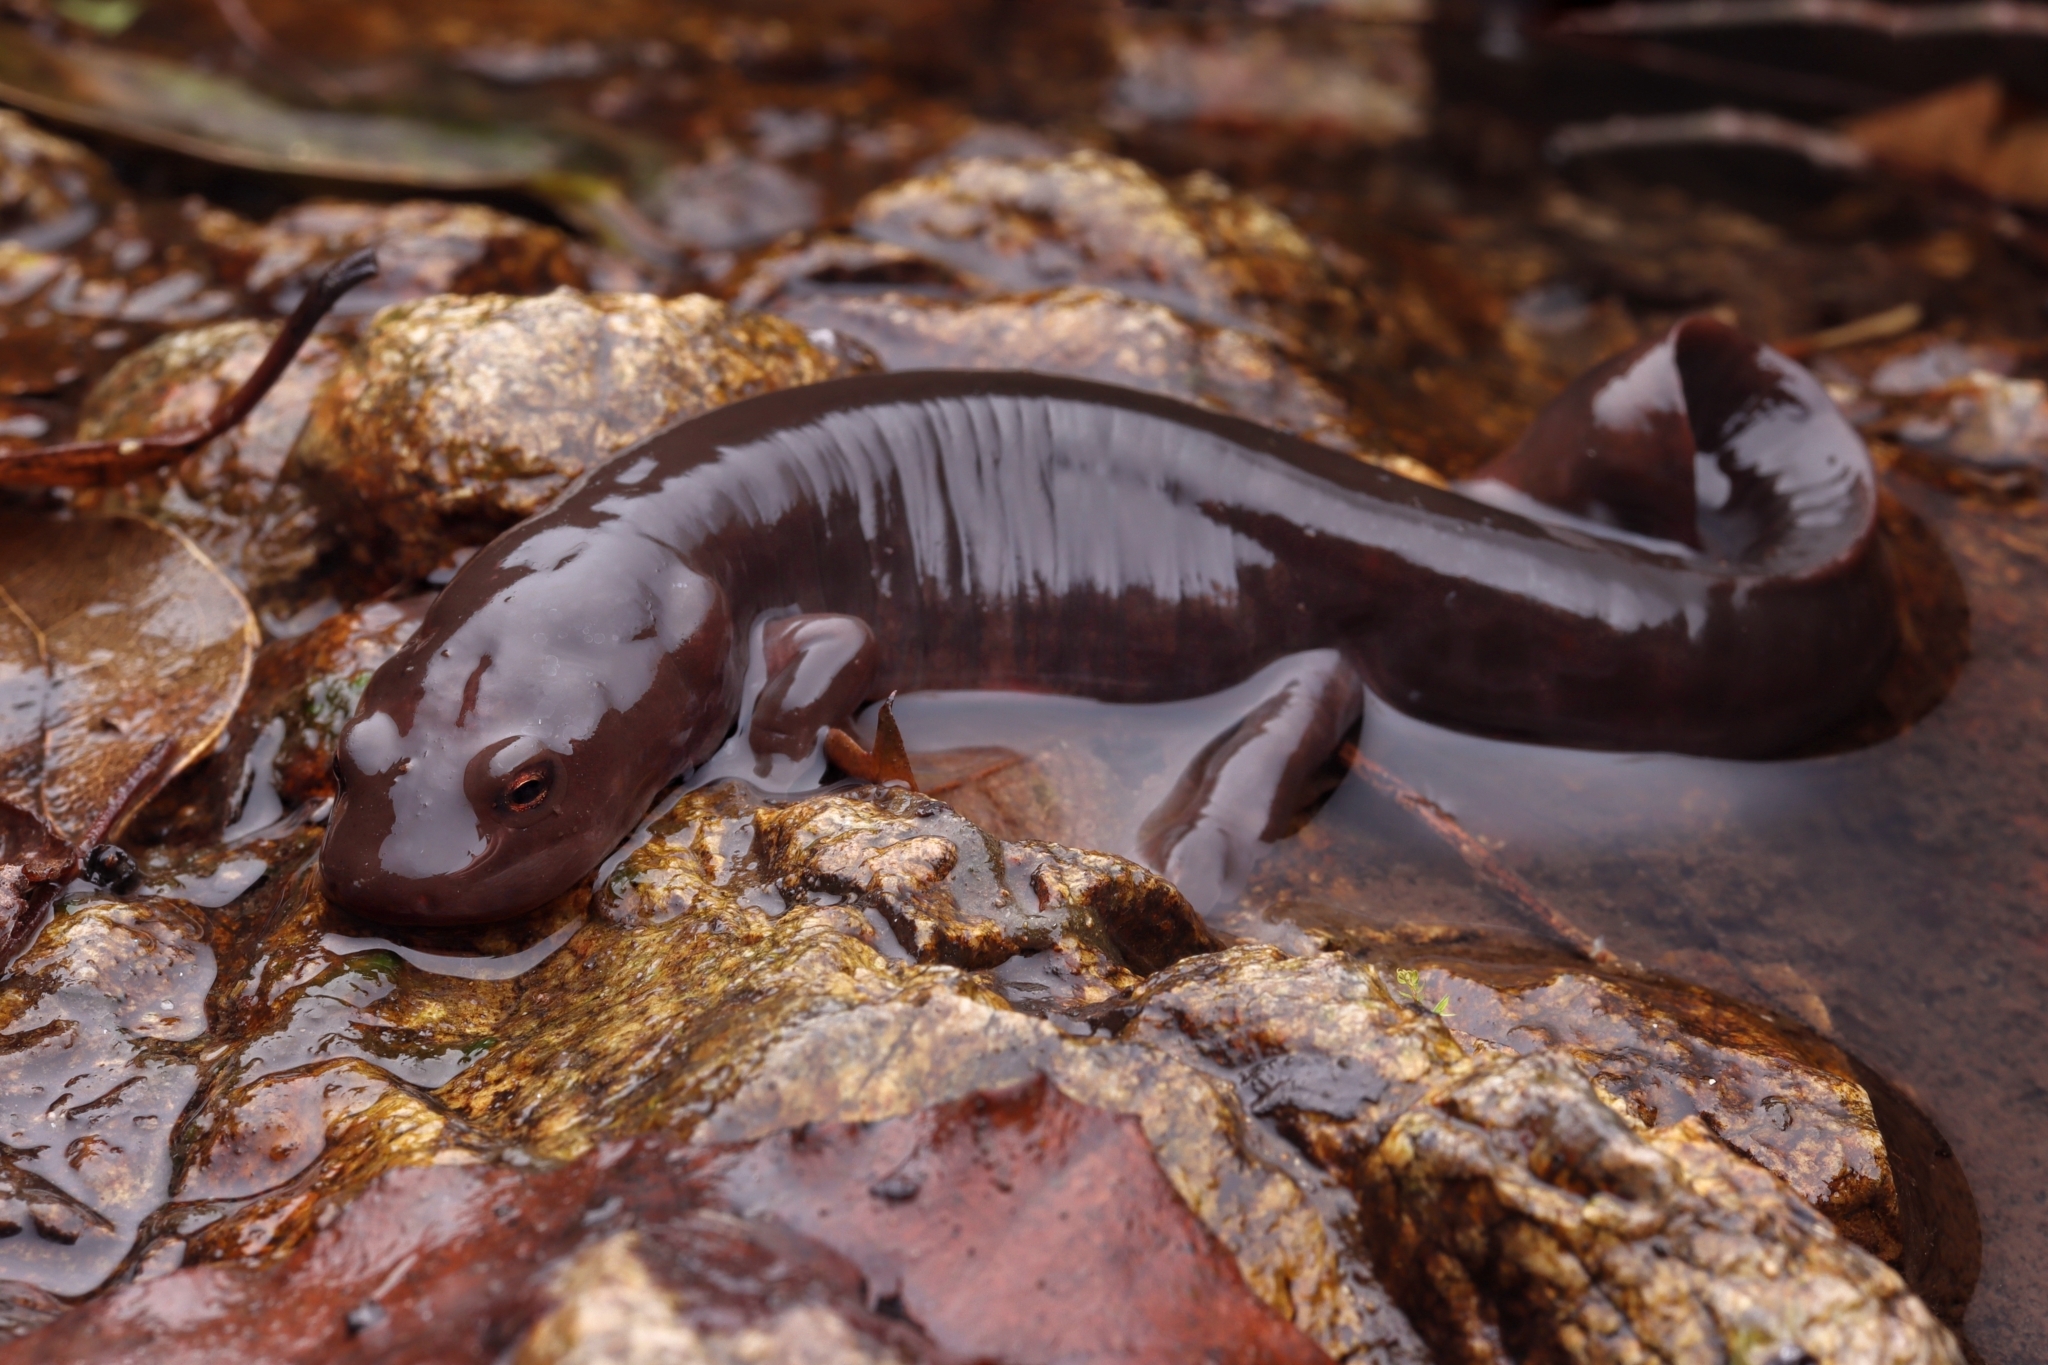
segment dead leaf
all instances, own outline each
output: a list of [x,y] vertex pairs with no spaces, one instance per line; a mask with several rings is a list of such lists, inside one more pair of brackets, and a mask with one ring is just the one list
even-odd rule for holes
[[835,728],[828,732],[824,746],[827,757],[850,775],[867,782],[903,786],[913,791],[920,789],[893,713],[894,693],[881,704],[877,717],[875,742],[872,749],[865,748],[847,731]]
[[529,129],[456,127],[393,115],[306,110],[286,106],[227,76],[145,54],[80,43],[54,43],[23,29],[11,29],[0,49],[0,93],[11,103],[52,119],[96,129],[202,159],[257,171],[429,188],[473,190],[514,187],[535,176],[563,170],[568,157],[559,140]]
[[2008,98],[1998,80],[1984,77],[1860,117],[1845,125],[1846,136],[1877,158],[1899,168],[1923,174],[1948,176],[2003,201],[2034,207],[2048,207],[2048,118],[2014,118]]
[[[238,705],[250,673],[259,632],[243,596],[196,546],[175,530],[130,517],[90,517],[0,511],[0,797],[40,816],[69,840],[80,840],[110,803],[123,815],[141,806],[172,775],[209,750]],[[124,793],[166,740],[171,745],[144,782]]]
[[[1235,1260],[1188,1208],[1161,1170],[1137,1120],[1074,1102],[1040,1076],[1013,1089],[979,1094],[873,1124],[816,1124],[767,1138],[714,1167],[726,1198],[744,1215],[770,1218],[833,1249],[861,1268],[869,1287],[954,1356],[1015,1362],[1160,1361],[1328,1362],[1325,1352],[1248,1291]],[[1001,1277],[1003,1293],[990,1293],[991,1274]]]
[[30,812],[0,800],[0,962],[9,962],[32,934],[55,895],[57,886],[75,876],[80,866],[77,852],[44,822]]

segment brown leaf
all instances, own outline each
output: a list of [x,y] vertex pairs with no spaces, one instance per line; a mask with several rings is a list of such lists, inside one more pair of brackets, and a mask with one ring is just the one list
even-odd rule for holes
[[1232,1256],[1191,1212],[1161,1170],[1136,1119],[1074,1102],[1040,1077],[1013,1089],[975,1095],[874,1124],[817,1124],[768,1138],[729,1159],[719,1174],[726,1198],[744,1215],[772,1219],[835,1250],[860,1268],[871,1291],[955,1356],[1011,1362],[1160,1361],[1328,1362],[1324,1351],[1250,1292]]
[[1948,176],[1998,199],[2033,207],[2048,207],[2048,119],[2016,118],[2000,82],[1987,76],[1852,120],[1843,131],[1869,153],[1899,168],[1924,174]]
[[33,878],[68,861],[73,853],[70,845],[35,814],[9,802],[0,801],[0,864],[22,867]]
[[259,637],[253,615],[240,593],[190,541],[173,530],[136,518],[51,515],[0,511],[0,797],[36,814],[73,842],[93,833],[97,818],[112,806],[112,830],[175,773],[210,748],[241,699]]
[[0,89],[11,103],[42,115],[220,164],[261,171],[386,184],[471,189],[514,186],[565,165],[582,146],[538,130],[515,127],[466,128],[385,114],[302,110],[277,102],[235,78],[151,55],[88,44],[48,42],[25,28],[11,26],[6,44],[0,44]]
[[866,748],[849,732],[835,727],[827,733],[824,743],[826,757],[848,774],[862,781],[907,787],[911,792],[920,790],[904,741],[893,714],[894,693],[881,704],[877,715],[875,741],[872,749]]
[[915,792],[919,788],[910,764],[905,744],[893,713],[894,694],[881,705],[877,716],[874,756],[878,772],[878,781],[887,784],[900,784]]

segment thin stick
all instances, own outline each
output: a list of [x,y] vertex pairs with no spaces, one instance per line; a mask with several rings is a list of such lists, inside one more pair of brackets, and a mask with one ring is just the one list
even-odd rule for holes
[[1664,0],[1658,4],[1627,1],[1602,9],[1580,11],[1557,20],[1554,30],[1567,33],[1621,33],[1666,32],[1790,25],[1848,27],[1876,31],[1898,40],[1953,34],[1992,34],[2048,37],[2048,5],[2020,0],[1977,0],[1973,3],[1926,5],[1896,5],[1877,0]]
[[1827,329],[1778,343],[1776,349],[1798,360],[1823,352],[1889,339],[1915,331],[1924,320],[1924,311],[1918,303],[1909,302]]
[[0,485],[34,487],[89,486],[139,475],[172,463],[239,424],[279,379],[321,320],[345,294],[378,272],[375,250],[364,249],[331,266],[301,300],[251,376],[202,424],[155,436],[44,446],[0,454]]
[[1844,135],[1794,122],[1768,113],[1723,107],[1703,111],[1657,115],[1619,115],[1602,121],[1566,125],[1556,130],[1546,142],[1545,151],[1552,161],[1564,161],[1593,153],[1681,145],[1763,146],[1801,156],[1820,167],[1839,172],[1860,172],[1870,167],[1870,153]]
[[1409,786],[1378,763],[1363,756],[1353,744],[1346,744],[1339,750],[1339,758],[1378,789],[1393,797],[1403,807],[1415,815],[1475,872],[1524,912],[1586,959],[1605,965],[1618,963],[1616,955],[1543,898],[1522,878],[1499,860],[1483,841],[1465,829],[1447,810]]

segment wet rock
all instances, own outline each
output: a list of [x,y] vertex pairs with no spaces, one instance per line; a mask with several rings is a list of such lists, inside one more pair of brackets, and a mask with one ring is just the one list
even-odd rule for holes
[[374,600],[354,610],[335,614],[303,636],[272,641],[258,651],[247,693],[216,750],[172,784],[160,798],[138,816],[135,830],[151,842],[197,842],[248,837],[334,795],[332,766],[338,738],[372,672],[413,634],[432,599],[428,594],[390,600]]
[[225,1101],[195,1122],[173,1197],[180,1201],[213,1201],[245,1198],[282,1186],[312,1165],[325,1148],[327,1133],[371,1109],[377,1101],[398,1088],[385,1072],[358,1059],[342,1059],[262,1076],[231,1090]]
[[[309,567],[306,539],[316,520],[295,485],[279,485],[284,464],[305,425],[316,393],[339,370],[344,347],[325,333],[311,338],[246,420],[161,475],[135,480],[122,489],[82,491],[80,506],[152,516],[190,535],[242,588],[260,588],[288,580]],[[79,416],[78,439],[101,440],[146,436],[200,424],[253,372],[281,324],[241,320],[174,333],[123,358],[88,394]]]
[[1090,150],[1055,158],[966,158],[875,192],[859,204],[853,218],[859,234],[938,262],[990,291],[1031,292],[1087,284],[1160,304],[1196,322],[1263,335],[1320,358],[1343,354],[1362,327],[1357,300],[1337,279],[1314,244],[1285,215],[1201,172],[1171,187],[1135,163]]
[[1079,149],[1074,140],[1015,123],[989,123],[977,122],[915,168],[920,173],[934,172],[955,161],[973,158],[1013,159],[1051,159]]
[[[682,796],[606,874],[580,929],[574,896],[531,925],[499,926],[460,945],[426,935],[393,942],[327,911],[304,864],[241,922],[215,998],[216,1054],[178,1140],[194,1155],[150,1234],[214,1276],[303,1248],[290,1264],[335,1265],[337,1230],[386,1187],[503,1160],[588,1163],[645,1134],[795,1153],[819,1125],[878,1124],[1043,1078],[1071,1101],[1133,1118],[1187,1210],[1229,1251],[1251,1292],[1334,1357],[1363,1362],[1486,1359],[1483,1343],[1678,1342],[1759,1359],[1802,1348],[1827,1361],[1955,1360],[1953,1342],[1875,1255],[1902,1218],[1891,1154],[1863,1093],[1820,1052],[1731,1006],[1565,965],[1533,972],[1431,958],[1412,986],[1348,952],[1290,958],[1268,947],[1218,948],[1170,885],[1107,856],[991,840],[929,796],[874,787],[769,804],[732,782]],[[921,1199],[892,1167],[868,1182],[880,1204]],[[872,1271],[860,1246],[820,1223],[803,1228]],[[1668,1232],[1671,1266],[1643,1279],[1644,1250]],[[1596,1135],[1584,1143],[1509,1141],[1508,1131]],[[1498,1117],[1501,1086],[1542,1100]],[[1449,1019],[1414,1002],[1452,994]],[[559,1331],[597,1333],[576,1308]]]
[[[964,1357],[1016,1360],[1161,1360],[1323,1361],[1325,1353],[1248,1293],[1236,1264],[1166,1182],[1136,1122],[1076,1103],[1039,1078],[1005,1092],[977,1095],[881,1123],[820,1126],[770,1137],[715,1167],[726,1195],[744,1212],[768,1216],[826,1243],[858,1264],[875,1295],[891,1298],[945,1350]],[[1011,1288],[993,1301],[984,1291],[989,1267],[997,1267]]]
[[1837,403],[1863,433],[1881,467],[1898,467],[1924,482],[2004,503],[2038,496],[2048,479],[2048,387],[2042,380],[2044,352],[2040,342],[2008,336],[1989,336],[1973,342],[1913,329],[1904,336],[1835,349],[1811,362]]
[[755,260],[733,290],[733,303],[746,310],[771,306],[777,312],[814,294],[842,294],[858,297],[883,293],[906,293],[930,298],[965,299],[974,295],[974,285],[951,268],[905,247],[841,234],[826,234],[767,253]]
[[[697,252],[732,253],[765,245],[788,233],[808,229],[817,223],[823,202],[819,188],[776,163],[731,153],[697,165],[672,168],[653,185],[645,198],[648,211],[671,241]],[[730,254],[723,263],[730,269]]]
[[1033,369],[1137,387],[1194,401],[1351,450],[1359,447],[1345,403],[1316,372],[1345,365],[1363,339],[1361,304],[1311,242],[1281,214],[1203,174],[1170,187],[1134,163],[1089,150],[1059,155],[955,155],[924,174],[872,193],[855,210],[858,237],[826,236],[768,253],[734,289],[737,301],[770,309],[817,334],[852,337],[890,368],[948,367]]
[[16,304],[29,297],[57,278],[64,268],[64,258],[54,253],[33,250],[10,240],[0,244],[0,305]]
[[808,892],[844,896],[886,922],[900,947],[918,959],[968,968],[990,968],[1018,957],[1054,952],[1069,960],[1071,975],[1094,975],[1128,987],[1141,973],[1216,944],[1199,918],[1171,886],[1117,859],[1038,844],[998,845],[942,803],[889,789],[875,789],[863,799],[821,798],[757,815],[752,855],[762,866],[788,868],[775,883],[787,897]]
[[1610,1104],[1647,1129],[1665,1129],[1695,1116],[1721,1141],[1773,1173],[1852,1240],[1885,1261],[1897,1261],[1904,1247],[1898,1184],[1869,1096],[1844,1053],[1819,1037],[1765,1023],[1703,990],[1673,982],[1644,982],[1579,970],[1565,972],[1451,961],[1417,972],[1422,994],[1450,999],[1449,1026],[1456,1037],[1524,1053],[1553,1052],[1570,1057]]
[[716,1363],[792,1359],[904,1363],[938,1359],[915,1328],[870,1309],[856,1268],[823,1246],[775,1225],[736,1218],[690,1178],[687,1150],[653,1139],[536,1175],[503,1165],[444,1164],[395,1170],[378,1179],[301,1255],[271,1266],[233,1263],[191,1266],[117,1291],[15,1349],[111,1362],[215,1360],[433,1362],[657,1360]]
[[128,1254],[142,1220],[164,1202],[172,1174],[172,1140],[179,1116],[193,1093],[200,1073],[191,1044],[207,1030],[205,1001],[216,963],[198,922],[176,906],[74,898],[60,903],[54,916],[0,983],[0,1055],[0,1277],[52,1294],[74,1297],[96,1288]]
[[[1425,978],[1419,995],[1433,1001],[1439,988],[1458,991],[1447,1021],[1412,998],[1414,991],[1328,956],[1289,963],[1195,959],[1147,984],[1148,1005],[1124,1035],[1183,1050],[1191,1045],[1235,1076],[1247,1109],[1269,1116],[1323,1169],[1349,1173],[1390,1292],[1445,1359],[1495,1360],[1560,1349],[1568,1359],[1602,1357],[1559,1322],[1527,1327],[1562,1298],[1626,1336],[1601,1299],[1634,1296],[1625,1314],[1641,1323],[1685,1321],[1689,1341],[1754,1342],[1759,1319],[1777,1322],[1767,1348],[1812,1351],[1814,1359],[1955,1359],[1953,1344],[1898,1276],[1849,1239],[1859,1233],[1888,1237],[1866,1202],[1849,1194],[1844,1227],[1823,1220],[1806,1199],[1826,1207],[1831,1191],[1811,1179],[1833,1167],[1847,1186],[1868,1183],[1875,1164],[1897,1208],[1869,1101],[1846,1075],[1819,1079],[1793,1056],[1797,1043],[1721,1005],[1723,1043],[1740,1034],[1748,1046],[1722,1054],[1730,1095],[1700,1084],[1706,1103],[1651,1128],[1612,1095],[1655,1090],[1674,1068],[1636,1029],[1674,1030],[1675,1019],[1615,982],[1604,1002],[1620,1017],[1611,1025],[1600,1007],[1561,1007],[1554,990],[1586,990],[1577,972],[1561,972],[1548,991],[1525,977],[1504,1010],[1453,972]],[[1500,1197],[1517,1208],[1537,1202],[1532,1184],[1568,1186],[1582,1198],[1614,1185],[1592,1146],[1549,1140],[1542,1123],[1599,1134],[1633,1153],[1645,1142],[1688,1168],[1648,1193],[1640,1185],[1621,1192],[1646,1206],[1612,1222],[1620,1240],[1600,1253],[1605,1264],[1564,1267],[1519,1232],[1503,1235],[1516,1266],[1459,1271],[1475,1235],[1461,1185],[1392,1188],[1407,1179],[1417,1133],[1467,1089],[1533,1095],[1547,1087],[1556,1109],[1498,1146],[1517,1193]],[[1789,1117],[1796,1107],[1806,1142],[1751,1140],[1765,1160],[1725,1165],[1755,1107],[1751,1086],[1768,1074],[1787,1094],[1771,1112]],[[1515,1040],[1531,1066],[1519,1073],[1503,1066],[1509,1052],[1484,1034],[1521,1010],[1531,1036]],[[1708,1181],[1735,1182],[1711,1215],[1676,1194]],[[1496,1012],[1479,1033],[1460,1031],[1458,999]],[[1871,1323],[1873,1337],[1828,1342],[1828,1323]],[[1724,1277],[1754,1271],[1760,1282],[1717,1298]],[[1805,1178],[1804,1197],[1764,1173],[1771,1165]],[[1789,1291],[1803,1304],[1733,1308],[1746,1295],[1760,1303]],[[1668,1274],[1648,1277],[1638,1263],[1669,1256]],[[1698,1237],[1694,1247],[1656,1240],[1666,1232]],[[1808,1264],[1788,1273],[1784,1257],[1808,1255]],[[1672,1351],[1674,1336],[1648,1343],[1652,1351]]]
[[64,1312],[65,1304],[54,1296],[31,1285],[15,1281],[0,1282],[0,1341],[27,1335],[55,1320]]
[[1847,1241],[1766,1173],[1732,1155],[1697,1117],[1646,1134],[1597,1101],[1577,1067],[1551,1054],[1482,1064],[1399,1119],[1362,1164],[1368,1237],[1413,1319],[1447,1360],[1715,1358],[1961,1362],[1963,1353],[1894,1272]]
[[0,238],[26,251],[45,252],[66,249],[91,232],[118,193],[107,166],[79,144],[46,133],[17,112],[0,109]]
[[[110,1296],[37,1345],[94,1352],[94,1359],[196,1358],[229,1342],[250,1358],[285,1361],[345,1358],[487,1361],[545,1362],[600,1359],[1109,1361],[1318,1362],[1328,1357],[1248,1292],[1234,1262],[1179,1201],[1132,1121],[1074,1103],[1041,1081],[875,1124],[818,1126],[735,1147],[691,1149],[661,1138],[620,1144],[544,1174],[447,1166],[385,1173],[304,1254],[275,1269],[208,1267],[186,1270]],[[265,1301],[294,1303],[291,1318],[251,1310]],[[1001,1296],[987,1293],[991,1271],[1011,1282]],[[433,1226],[419,1226],[421,1205],[434,1210]]]
[[931,368],[1024,369],[1079,377],[1148,390],[1207,406],[1342,448],[1355,446],[1342,400],[1273,342],[1251,332],[1190,322],[1163,305],[1099,289],[1073,287],[1047,293],[968,302],[890,293],[815,292],[779,302],[775,311],[809,330],[827,329],[857,337],[890,369]]
[[1878,428],[1904,446],[1918,469],[1931,465],[1961,487],[2007,494],[2038,492],[2048,474],[2048,384],[2037,378],[2013,378],[1985,370],[1974,371],[1901,402]]
[[[51,395],[106,369],[125,351],[170,326],[188,326],[222,317],[240,306],[240,294],[223,286],[211,251],[198,240],[189,217],[172,204],[130,198],[100,159],[81,145],[50,135],[11,111],[0,111],[0,395]],[[54,404],[47,412],[10,415],[11,430],[0,435],[31,440],[61,433],[70,421],[64,404]]]
[[426,575],[460,549],[478,546],[544,505],[582,470],[672,422],[748,395],[836,376],[847,363],[811,345],[795,326],[773,317],[734,314],[703,296],[589,295],[566,289],[536,298],[440,296],[389,309],[373,321],[335,379],[321,391],[289,470],[331,511],[344,553],[390,580]]
[[[1111,32],[1119,70],[1104,121],[1129,134],[1190,133],[1251,135],[1262,145],[1381,146],[1416,137],[1425,130],[1432,82],[1419,28],[1429,6],[1404,0],[1377,0],[1358,6],[1217,6],[1197,15],[1174,12],[1174,7],[1120,7]],[[1275,22],[1275,12],[1302,11],[1288,21]]]
[[259,227],[217,210],[202,217],[200,231],[211,244],[242,271],[247,291],[267,299],[278,312],[289,312],[323,267],[340,256],[368,247],[378,251],[380,274],[345,297],[336,308],[339,316],[367,316],[391,304],[442,294],[540,294],[561,286],[586,286],[585,252],[560,231],[480,205],[421,199],[385,204],[337,200],[315,200],[286,209]]

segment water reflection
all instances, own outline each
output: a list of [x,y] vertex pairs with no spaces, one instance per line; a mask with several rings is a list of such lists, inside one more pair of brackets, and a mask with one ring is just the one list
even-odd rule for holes
[[479,981],[510,981],[537,967],[568,941],[584,922],[579,916],[527,948],[504,955],[451,954],[431,952],[380,937],[362,937],[328,933],[322,936],[321,949],[340,957],[367,952],[388,952],[414,967],[429,974]]

